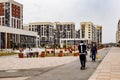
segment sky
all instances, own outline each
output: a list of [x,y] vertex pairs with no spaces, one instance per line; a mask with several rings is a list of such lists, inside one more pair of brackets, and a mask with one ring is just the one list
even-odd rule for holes
[[23,20],[24,24],[27,24],[31,22],[57,22],[55,21],[64,22],[74,22],[76,27],[76,29],[80,29],[80,22],[93,22],[94,25],[101,25],[103,28],[102,41],[103,43],[116,42],[116,33],[118,20],[120,19],[120,0],[86,0],[14,0],[21,3],[22,5],[23,3]]

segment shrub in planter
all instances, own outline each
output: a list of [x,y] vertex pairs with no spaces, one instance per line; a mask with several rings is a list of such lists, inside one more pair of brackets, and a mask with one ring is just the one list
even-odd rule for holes
[[60,53],[63,53],[63,51],[60,51]]
[[63,56],[63,53],[58,53],[58,56],[61,57]]
[[49,52],[51,51],[46,51],[47,54],[51,53]]
[[72,50],[68,51],[71,53],[72,53]]
[[24,58],[24,54],[22,53],[20,53],[18,54],[19,58]]
[[67,49],[64,50],[67,51]]
[[45,57],[45,52],[43,50],[40,55],[40,57]]
[[51,53],[54,53],[54,51],[51,51]]
[[78,53],[74,53],[74,56],[78,56],[80,54]]

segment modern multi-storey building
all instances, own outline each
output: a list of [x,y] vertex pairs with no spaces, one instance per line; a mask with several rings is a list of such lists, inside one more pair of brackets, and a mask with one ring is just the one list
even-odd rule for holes
[[80,29],[76,31],[76,38],[80,38]]
[[35,22],[33,23],[29,23],[29,24],[24,26],[24,29],[31,31],[37,32],[40,38],[40,45],[42,46],[49,45],[53,45],[54,41],[53,37],[54,38],[53,32],[54,34],[54,24],[50,22]]
[[55,27],[57,32],[61,39],[62,38],[74,38],[75,26],[76,25],[72,22],[55,22]]
[[40,38],[40,45],[43,46],[41,45],[46,45],[47,44],[48,45],[49,43],[49,46],[53,46],[54,44],[58,44],[59,46],[60,42],[60,39],[71,39],[75,38],[75,24],[72,22],[52,22],[54,23],[50,22],[35,22],[33,23],[29,23],[29,24],[24,26],[23,28],[26,30],[37,32]]
[[75,24],[72,22],[55,22],[54,25],[55,23],[56,35],[56,43],[59,44],[60,44],[60,39],[71,39],[75,38]]
[[19,29],[22,29],[23,27],[23,5],[19,3],[12,0],[0,0],[0,26],[4,26],[11,27]]
[[21,46],[35,46],[36,44],[36,39],[37,33],[32,32],[28,31],[21,30],[23,29],[23,5],[15,1],[11,0],[0,0],[0,48],[12,48],[17,46],[21,47],[19,46],[23,47]]
[[96,36],[97,38],[96,34],[96,30],[95,25],[91,22],[81,22],[80,25],[80,30],[81,28],[80,33],[81,33],[80,36],[81,40],[84,40],[87,44],[91,45],[92,43],[96,43],[96,38],[97,40]]
[[102,26],[97,25],[96,28],[97,34],[96,38],[97,36],[97,44],[102,44]]
[[116,34],[116,41],[117,45],[119,45],[120,47],[120,19],[118,22]]

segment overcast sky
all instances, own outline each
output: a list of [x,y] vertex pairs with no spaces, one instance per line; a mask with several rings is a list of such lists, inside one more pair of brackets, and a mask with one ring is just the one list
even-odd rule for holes
[[96,25],[100,25],[103,26],[103,43],[114,42],[116,41],[116,32],[118,20],[120,19],[120,0],[86,0],[14,0],[23,4],[24,10],[24,24],[26,24],[30,22],[53,22],[57,21],[64,22],[64,21],[71,22],[71,21],[75,23],[76,25],[76,29],[79,29],[80,27],[80,22],[84,22],[84,21],[88,22],[88,21],[92,22]]

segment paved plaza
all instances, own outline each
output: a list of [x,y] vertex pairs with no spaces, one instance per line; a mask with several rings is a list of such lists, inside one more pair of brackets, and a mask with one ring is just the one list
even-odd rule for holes
[[89,80],[120,80],[120,48],[112,48],[103,60],[97,68],[93,75],[91,76]]
[[18,56],[16,55],[12,56],[0,57],[0,80],[74,80],[72,79],[77,80],[120,80],[120,57],[119,59],[120,53],[120,48],[118,48],[112,47],[114,48],[103,49],[99,51],[99,59],[95,61],[97,62],[92,62],[90,56],[89,58],[89,53],[87,57],[86,70],[80,70],[79,58],[77,57],[72,56],[68,57],[54,57],[36,58],[18,58]]

